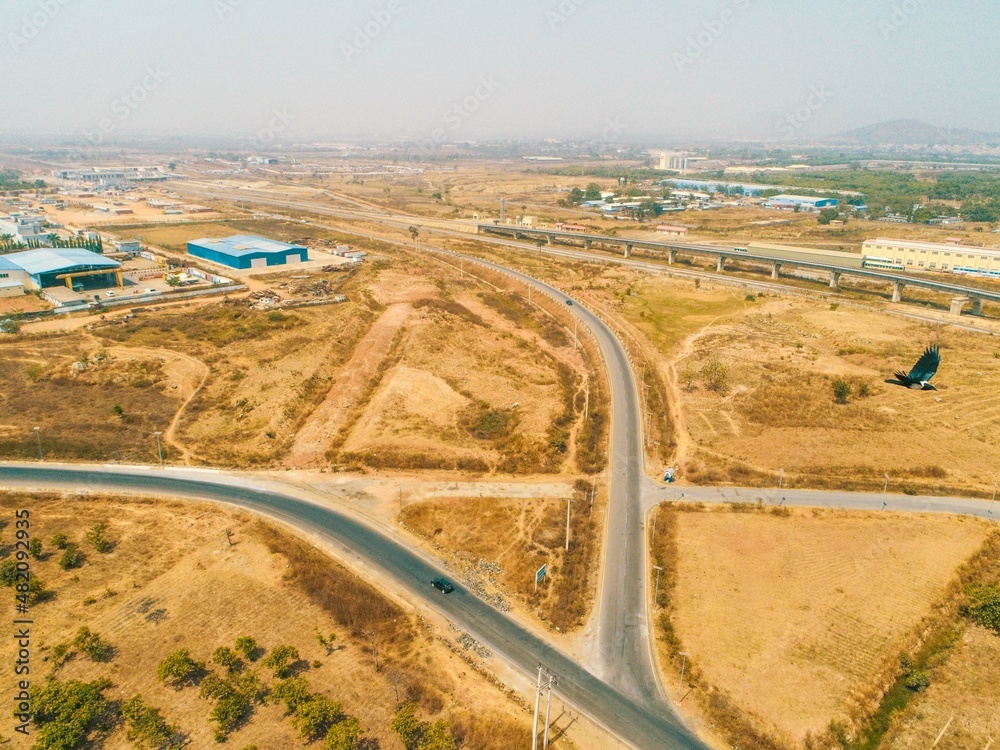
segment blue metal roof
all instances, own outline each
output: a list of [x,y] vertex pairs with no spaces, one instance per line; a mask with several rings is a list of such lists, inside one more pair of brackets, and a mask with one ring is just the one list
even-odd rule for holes
[[0,271],[21,270],[19,266],[6,260],[6,256],[0,254]]
[[239,257],[255,253],[276,253],[291,250],[306,250],[302,246],[290,244],[253,235],[236,235],[224,238],[207,238],[190,241],[188,245],[195,245],[234,257]]
[[121,267],[119,262],[88,250],[77,248],[40,248],[5,255],[4,259],[33,276],[57,272],[66,272],[83,267],[94,270],[104,268],[113,270]]

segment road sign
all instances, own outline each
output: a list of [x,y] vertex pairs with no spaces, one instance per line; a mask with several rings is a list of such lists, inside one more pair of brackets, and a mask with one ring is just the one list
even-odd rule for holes
[[547,573],[547,564],[543,564],[536,573],[535,580],[535,590],[537,591],[538,584],[546,577]]

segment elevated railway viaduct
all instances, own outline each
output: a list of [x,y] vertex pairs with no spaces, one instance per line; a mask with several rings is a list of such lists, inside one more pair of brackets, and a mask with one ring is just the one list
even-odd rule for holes
[[479,223],[477,234],[499,235],[517,240],[541,241],[550,244],[582,245],[587,250],[596,245],[621,250],[628,259],[636,248],[661,253],[670,265],[675,263],[678,253],[715,258],[717,271],[723,273],[728,259],[747,261],[771,267],[771,277],[777,279],[783,266],[787,266],[820,271],[830,274],[830,289],[837,289],[843,275],[886,283],[892,287],[892,302],[901,302],[904,288],[910,285],[949,295],[952,299],[951,311],[956,314],[961,312],[966,303],[971,303],[971,314],[982,315],[983,301],[1000,302],[1000,293],[966,286],[862,267],[863,257],[845,254],[844,264],[830,264],[791,257],[757,254],[731,246],[690,243],[662,242],[584,233],[517,226]]

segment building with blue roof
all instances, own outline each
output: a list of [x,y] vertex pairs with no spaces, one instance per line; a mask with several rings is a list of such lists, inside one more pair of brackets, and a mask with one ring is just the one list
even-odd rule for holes
[[0,273],[17,274],[17,279],[29,289],[40,289],[64,285],[71,289],[75,287],[111,284],[122,287],[121,262],[81,248],[39,248],[0,256]]
[[234,269],[247,269],[303,263],[309,261],[307,248],[251,235],[237,235],[224,238],[206,238],[188,242],[188,253],[193,256]]

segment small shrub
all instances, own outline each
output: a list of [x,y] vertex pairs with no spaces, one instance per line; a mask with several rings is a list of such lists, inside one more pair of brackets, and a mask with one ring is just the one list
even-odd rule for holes
[[835,401],[840,404],[846,404],[852,392],[852,387],[848,382],[842,379],[835,379],[832,383],[832,388]]
[[963,614],[982,626],[991,629],[1000,635],[1000,585],[977,585],[967,588],[968,603],[962,607]]
[[67,750],[86,746],[89,736],[93,733],[110,729],[114,723],[114,712],[108,700],[103,696],[103,692],[112,686],[111,681],[105,678],[86,683],[76,680],[61,682],[50,678],[33,696],[33,721],[38,728],[33,750]]
[[310,699],[298,705],[292,720],[302,739],[308,742],[324,737],[332,726],[337,723],[342,716],[342,708],[341,704],[319,695],[312,695]]
[[86,557],[76,544],[70,542],[65,548],[59,562],[60,566],[63,570],[67,570],[79,568],[84,564]]
[[177,728],[168,724],[157,710],[146,705],[140,695],[136,695],[121,705],[121,713],[127,724],[126,738],[139,750],[173,750],[183,747],[185,743],[184,739],[178,736]]
[[303,677],[296,677],[282,680],[275,684],[271,691],[272,696],[285,704],[288,713],[295,713],[299,705],[309,700],[311,697],[307,680]]
[[356,750],[360,738],[362,734],[362,729],[359,721],[353,717],[348,717],[332,726],[327,735],[323,750]]
[[31,538],[28,543],[28,551],[32,558],[37,559],[42,555],[42,541],[37,538]]
[[112,658],[114,651],[113,647],[108,642],[103,640],[98,634],[92,631],[87,627],[83,626],[78,631],[72,643],[75,648],[84,653],[93,661],[98,662],[104,662],[108,661]]
[[701,367],[701,375],[705,383],[706,388],[724,395],[729,390],[729,367],[721,362],[717,357],[712,357]]
[[69,544],[68,537],[63,533],[55,533],[50,540],[50,545],[60,550],[66,550]]
[[871,394],[871,388],[867,383],[863,383],[858,386],[857,395],[862,398],[868,398]]
[[930,678],[927,672],[920,670],[912,672],[906,679],[905,684],[907,688],[915,692],[921,692],[927,689],[930,684]]
[[98,552],[102,554],[110,553],[114,548],[113,543],[106,539],[104,535],[107,529],[107,524],[103,523],[98,523],[89,529],[86,534],[86,539],[94,548]]
[[216,664],[226,668],[228,672],[238,671],[240,664],[240,660],[238,656],[233,650],[226,646],[221,646],[214,651],[212,659]]

